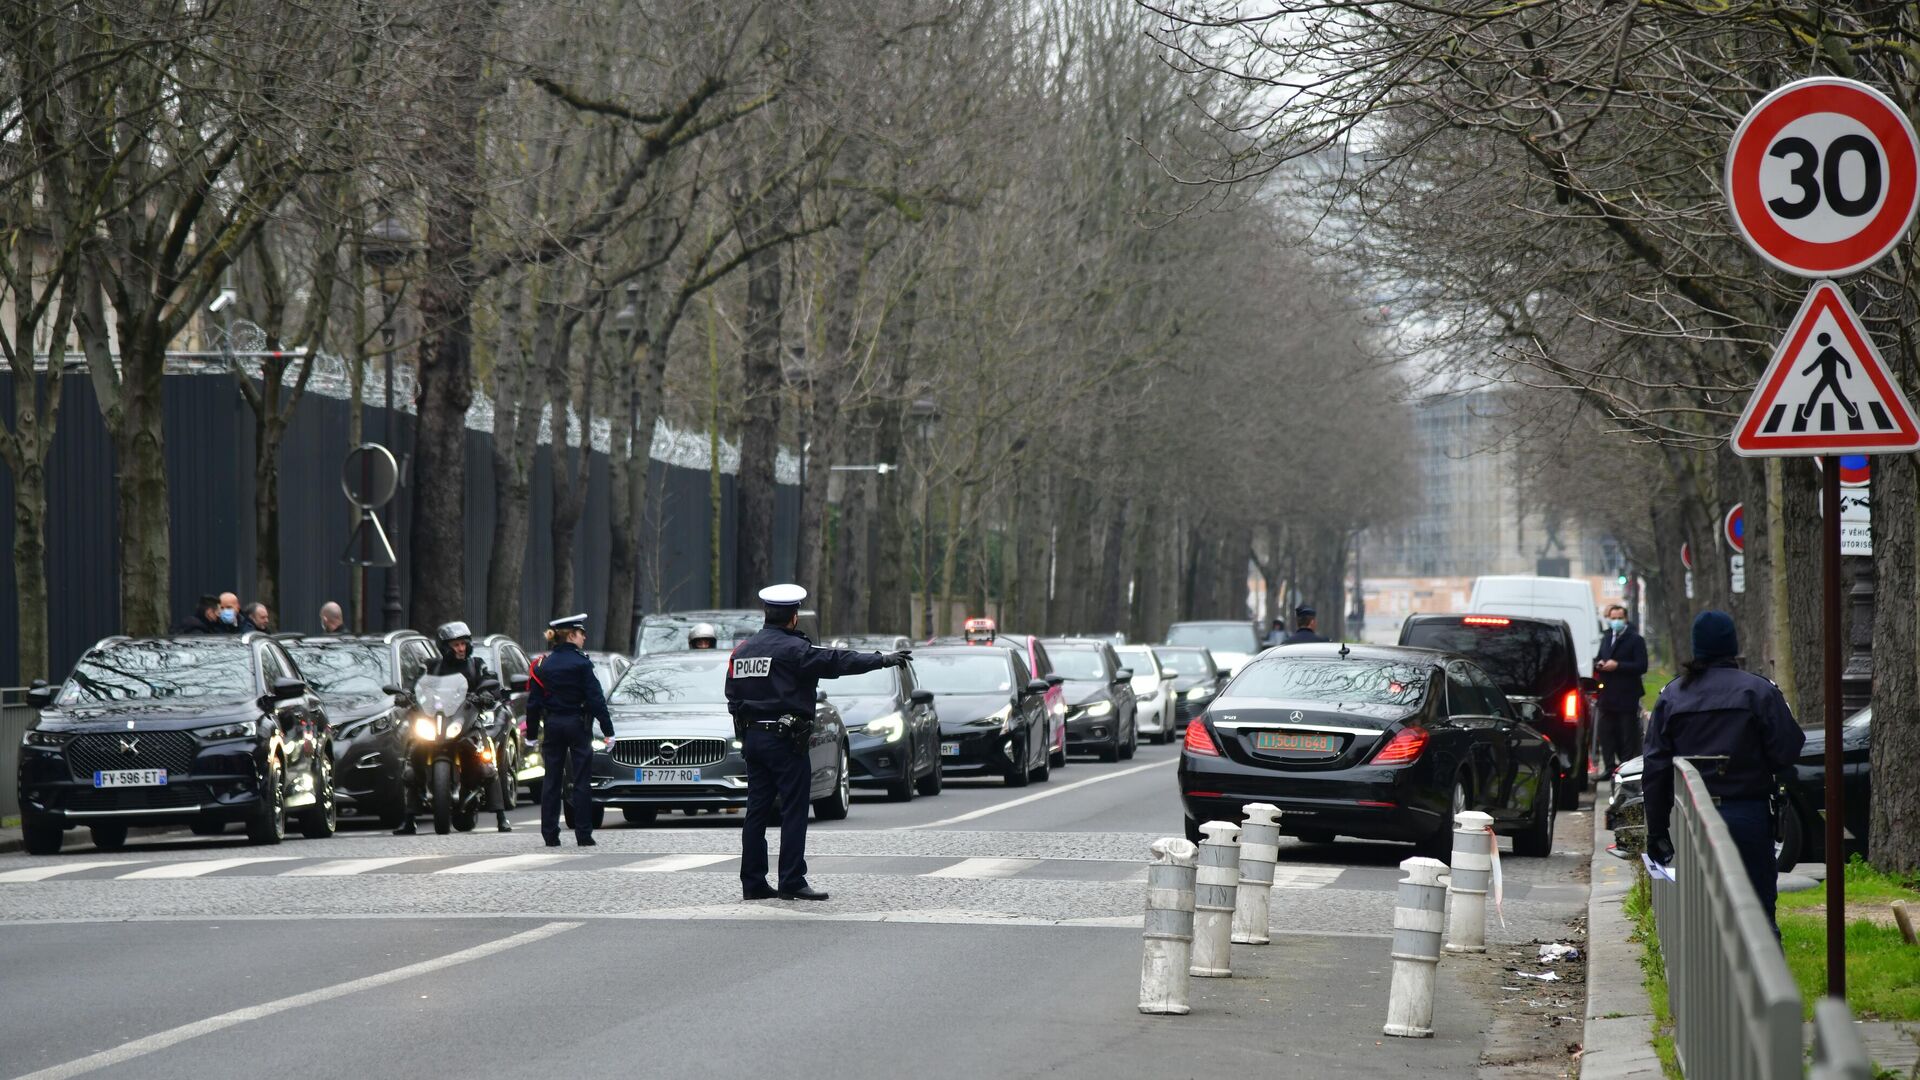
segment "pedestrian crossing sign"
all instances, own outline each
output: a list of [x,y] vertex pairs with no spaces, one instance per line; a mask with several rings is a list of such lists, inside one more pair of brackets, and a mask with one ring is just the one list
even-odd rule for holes
[[1858,317],[1835,282],[1825,279],[1815,283],[1789,327],[1736,426],[1731,442],[1734,452],[1743,456],[1803,456],[1910,452],[1920,448],[1920,423]]

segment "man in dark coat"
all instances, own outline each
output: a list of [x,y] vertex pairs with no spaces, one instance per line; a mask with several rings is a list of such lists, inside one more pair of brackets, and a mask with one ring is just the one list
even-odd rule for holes
[[1296,630],[1284,640],[1283,644],[1324,643],[1328,640],[1317,632],[1317,611],[1309,606],[1302,605],[1295,609]]
[[1636,755],[1641,745],[1640,706],[1644,691],[1642,678],[1648,670],[1648,655],[1645,640],[1627,621],[1627,608],[1614,604],[1607,611],[1607,628],[1598,650],[1594,674],[1601,687],[1598,696],[1599,727],[1598,732],[1605,771],[1610,775],[1618,764]]
[[218,614],[220,605],[218,597],[212,594],[203,594],[199,598],[193,611],[173,626],[170,633],[177,635],[188,634],[209,634],[225,632],[225,628],[219,622]]

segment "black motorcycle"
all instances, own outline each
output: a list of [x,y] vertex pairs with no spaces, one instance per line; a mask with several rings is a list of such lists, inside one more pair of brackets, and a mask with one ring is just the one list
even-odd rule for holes
[[499,689],[496,679],[480,683],[478,694],[470,694],[465,676],[456,675],[422,675],[413,691],[416,707],[411,724],[409,781],[414,805],[430,809],[436,833],[444,835],[453,829],[464,832],[474,829],[489,784],[496,775],[495,749],[489,731],[491,716],[484,695]]

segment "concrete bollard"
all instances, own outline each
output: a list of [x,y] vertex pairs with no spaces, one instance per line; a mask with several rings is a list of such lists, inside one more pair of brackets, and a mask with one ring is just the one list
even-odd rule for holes
[[1432,1037],[1433,1000],[1445,918],[1445,889],[1439,879],[1447,866],[1434,858],[1414,857],[1400,863],[1408,876],[1400,881],[1396,903],[1391,954],[1393,963],[1387,1021],[1382,1030],[1386,1035],[1408,1037]]
[[1485,952],[1485,920],[1494,838],[1490,830],[1492,818],[1483,812],[1464,811],[1456,815],[1448,890],[1449,905],[1446,952]]
[[1231,975],[1230,952],[1236,888],[1239,876],[1237,835],[1240,827],[1230,822],[1212,821],[1200,825],[1200,831],[1207,837],[1198,845],[1191,975],[1198,977],[1227,977]]
[[1188,989],[1193,940],[1195,892],[1195,845],[1182,838],[1163,838],[1152,842],[1149,868],[1139,1009],[1144,1014],[1189,1014]]
[[1271,804],[1254,803],[1244,806],[1245,819],[1239,838],[1239,881],[1235,896],[1231,941],[1240,944],[1267,944],[1271,940],[1268,933],[1271,895],[1278,852],[1280,810]]

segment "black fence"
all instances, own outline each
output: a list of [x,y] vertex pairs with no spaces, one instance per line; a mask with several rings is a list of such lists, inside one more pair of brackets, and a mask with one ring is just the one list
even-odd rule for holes
[[[171,544],[170,611],[179,618],[201,593],[231,591],[251,600],[255,565],[253,415],[228,373],[168,375],[164,399]],[[91,643],[120,629],[115,454],[84,372],[64,378],[55,445],[48,462],[47,558],[51,669],[61,676]],[[330,599],[349,607],[353,570],[341,560],[351,534],[350,510],[338,477],[348,449],[349,400],[310,391],[301,401],[280,448],[280,605],[273,615],[278,629],[317,630],[317,609]],[[734,476],[721,476],[721,596],[710,595],[712,511],[708,470],[652,460],[642,535],[640,606],[643,611],[737,605],[733,587],[736,541]],[[467,619],[478,630],[501,630],[534,644],[553,613],[551,448],[542,444],[535,460],[519,627],[485,628],[486,584],[495,515],[490,432],[468,429],[465,514]],[[592,453],[586,510],[575,535],[575,608],[591,614],[595,647],[603,635],[611,544],[607,455]],[[0,686],[17,685],[17,607],[12,560],[0,558]],[[798,489],[784,483],[776,488],[775,576],[790,574],[794,565]],[[391,505],[390,534],[398,553],[402,604],[408,599],[409,491],[434,478],[413,474]],[[412,415],[399,411],[390,430],[385,409],[370,405],[364,409],[364,437],[389,445],[400,456],[411,443]],[[380,626],[385,572],[368,572],[367,626]],[[13,540],[12,478],[0,468],[0,496],[10,511],[0,517],[0,542]],[[0,408],[12,411],[12,380],[0,375]]]

